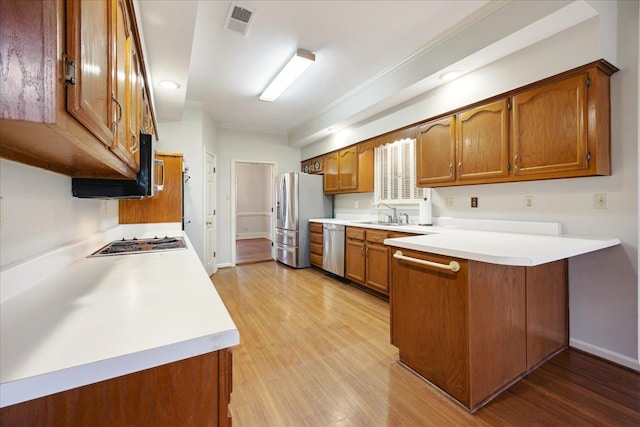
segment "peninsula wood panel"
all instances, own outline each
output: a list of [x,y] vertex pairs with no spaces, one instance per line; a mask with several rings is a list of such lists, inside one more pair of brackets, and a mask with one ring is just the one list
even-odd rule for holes
[[42,427],[73,426],[114,427],[134,426],[141,427],[172,426],[231,426],[228,407],[230,401],[232,361],[229,348],[213,352],[137,372],[2,408],[0,414],[3,426],[20,427],[38,426]]
[[526,293],[527,303],[527,369],[531,369],[558,351],[568,346],[568,261],[565,259],[550,263],[543,264],[539,266],[527,267],[526,272],[527,289]]
[[182,154],[164,153],[158,153],[158,159],[164,161],[164,168],[165,178],[163,191],[159,191],[155,197],[138,200],[120,200],[119,205],[119,220],[120,224],[149,223],[182,222],[182,207],[183,195],[182,172],[182,162],[183,158]]
[[401,361],[460,402],[472,412],[526,372],[525,267],[503,266],[402,249],[403,256],[447,265],[452,259],[460,264],[460,271],[453,272],[393,258],[391,273],[391,342],[398,347]]

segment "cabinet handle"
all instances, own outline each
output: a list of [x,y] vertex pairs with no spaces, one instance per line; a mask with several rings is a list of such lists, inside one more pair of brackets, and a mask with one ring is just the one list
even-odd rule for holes
[[160,167],[162,171],[162,180],[160,184],[155,185],[157,191],[162,191],[164,190],[165,180],[165,167],[164,160],[155,160],[155,165],[160,166]]
[[518,164],[519,156],[516,154],[514,157],[514,167],[515,169],[519,169],[520,168]]
[[112,124],[112,129],[114,132],[117,126],[121,121],[123,116],[123,111],[122,106],[117,99],[113,93],[112,94],[112,101],[115,102],[118,107],[118,116],[117,120],[113,121]]
[[130,148],[130,153],[134,154],[139,148],[139,141],[136,134],[132,131],[130,131],[134,143]]
[[458,168],[458,176],[462,175],[461,174],[462,163],[460,162],[459,161]]
[[453,163],[450,163],[449,168],[449,175],[450,177],[453,176]]
[[429,266],[447,270],[451,270],[452,272],[456,272],[460,271],[460,266],[458,262],[452,261],[448,264],[442,264],[423,260],[410,257],[404,256],[402,252],[398,250],[394,253],[393,257],[397,259],[403,260],[415,263]]

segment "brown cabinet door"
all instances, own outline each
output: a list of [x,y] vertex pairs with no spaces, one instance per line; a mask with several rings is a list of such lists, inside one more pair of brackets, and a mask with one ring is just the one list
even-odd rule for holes
[[514,96],[512,114],[512,138],[514,175],[518,176],[573,171],[588,168],[587,154],[588,148],[587,83],[587,73],[583,73],[558,82],[546,85]]
[[455,181],[455,119],[453,115],[445,118],[430,122],[419,127],[416,149],[417,173],[417,186],[429,186],[434,183],[438,183]]
[[339,191],[339,161],[338,152],[333,152],[335,153],[330,153],[324,156],[324,165],[325,169],[324,178],[324,193],[334,193]]
[[165,182],[164,189],[158,193],[155,197],[138,200],[120,200],[119,205],[119,224],[148,223],[181,222],[182,218],[183,184],[182,186],[182,154],[159,153],[158,159],[164,161],[164,166]]
[[373,147],[363,149],[358,147],[358,192],[374,192],[374,165],[375,151]]
[[113,48],[112,39],[114,32],[112,3],[108,1],[91,1],[70,0],[66,1],[67,34],[67,60],[75,65],[68,70],[72,74],[75,68],[75,83],[68,82],[67,87],[67,111],[106,146],[111,147],[114,139],[114,114],[117,115],[118,109],[112,102],[112,95],[115,90],[112,85]]
[[389,248],[381,244],[373,244],[367,241],[366,254],[366,286],[388,295],[389,287]]
[[114,153],[132,169],[139,170],[139,166],[136,162],[134,155],[138,142],[137,131],[132,132],[131,127],[135,125],[137,112],[132,94],[134,90],[132,79],[135,72],[132,62],[138,58],[134,53],[135,45],[133,41],[129,12],[124,0],[112,0],[115,32],[114,39],[115,51],[113,55],[114,61],[114,103],[116,108],[114,122],[115,136],[111,148]]
[[341,192],[352,192],[358,190],[358,151],[357,147],[339,151],[339,188]]
[[497,178],[506,178],[509,173],[508,164],[509,148],[508,125],[508,101],[505,99],[462,112],[458,114],[456,135],[457,143],[457,172],[458,180],[480,182],[488,180],[495,182]]
[[366,247],[365,242],[365,230],[361,228],[346,227],[345,235],[346,237],[345,256],[346,260],[345,265],[345,277],[357,283],[362,284],[366,283],[366,262],[365,251]]

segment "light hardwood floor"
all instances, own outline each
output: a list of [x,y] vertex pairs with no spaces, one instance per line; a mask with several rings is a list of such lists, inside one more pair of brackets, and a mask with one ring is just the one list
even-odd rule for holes
[[263,238],[258,238],[254,239],[242,239],[236,240],[236,265],[259,262],[270,261],[273,259],[272,252],[271,240]]
[[473,415],[440,392],[399,365],[397,349],[389,343],[389,307],[387,302],[333,279],[314,269],[295,270],[274,262],[269,262],[219,270],[212,279],[240,331],[241,343],[234,348],[233,390],[230,409],[235,427],[282,426],[629,426],[640,426],[640,375],[574,350],[565,351],[522,380]]

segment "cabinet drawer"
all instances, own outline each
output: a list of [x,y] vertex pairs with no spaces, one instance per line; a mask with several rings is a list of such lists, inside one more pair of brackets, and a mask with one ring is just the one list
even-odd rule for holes
[[322,244],[314,243],[310,243],[310,253],[313,254],[317,254],[321,256],[322,256],[323,252],[323,248]]
[[309,231],[312,233],[322,233],[323,231],[323,224],[321,223],[316,223],[310,222],[309,225]]
[[322,267],[323,263],[323,258],[321,254],[310,253],[310,263],[315,266],[320,267]]
[[322,245],[323,241],[323,234],[313,233],[314,232],[310,233],[310,242]]
[[348,239],[363,240],[365,239],[365,229],[349,227],[347,227],[346,230],[346,236]]
[[372,230],[367,230],[366,233],[366,238],[367,242],[381,244],[383,244],[384,240],[384,239],[388,238],[389,234],[390,233],[386,231]]

